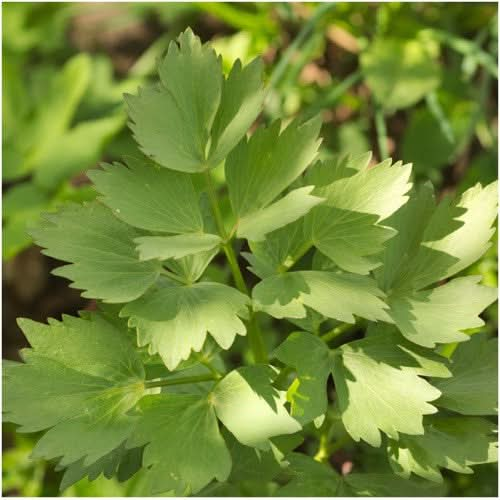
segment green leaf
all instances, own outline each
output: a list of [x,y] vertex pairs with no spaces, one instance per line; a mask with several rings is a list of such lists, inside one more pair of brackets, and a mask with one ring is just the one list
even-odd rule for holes
[[217,166],[238,143],[260,112],[264,96],[262,85],[262,63],[258,59],[243,68],[237,60],[226,80],[222,75],[221,59],[208,44],[202,45],[200,40],[189,28],[178,37],[177,42],[171,42],[165,59],[160,63],[159,72],[161,83],[157,88],[142,88],[137,96],[126,95],[131,121],[131,127],[142,150],[161,165],[170,169],[193,173]]
[[33,452],[33,457],[49,459],[60,457],[60,465],[69,465],[83,458],[83,466],[90,465],[120,445],[128,437],[136,422],[135,418],[127,414],[144,392],[144,371],[141,361],[126,336],[98,315],[93,314],[88,320],[66,316],[61,323],[51,319],[47,325],[20,318],[19,325],[33,348],[22,351],[24,363],[5,366],[4,371],[4,420],[19,424],[21,432],[47,431],[37,444]]
[[[384,248],[384,243],[395,234],[394,229],[377,224],[388,217],[402,206],[408,199],[407,193],[411,186],[409,179],[411,171],[410,165],[403,165],[399,162],[392,166],[390,159],[372,168],[363,167],[355,174],[335,180],[330,184],[317,188],[313,193],[326,198],[326,202],[315,208],[304,218],[304,237],[340,267],[347,271],[364,274],[381,265],[382,261],[376,254],[380,254]],[[325,177],[325,168],[322,168],[321,177]],[[349,160],[344,168],[350,168]]]
[[373,335],[362,340],[349,343],[342,346],[334,358],[333,373],[338,400],[343,422],[348,432],[355,441],[362,439],[373,446],[378,447],[381,443],[381,431],[394,439],[398,439],[399,432],[414,435],[423,433],[422,419],[424,415],[435,413],[437,409],[428,403],[440,397],[440,392],[418,375],[426,375],[426,368],[419,362],[418,358],[408,353],[407,349],[394,344],[394,339],[389,335]]
[[330,318],[354,324],[354,315],[374,321],[380,320],[391,321],[385,310],[387,306],[383,303],[384,294],[376,287],[374,282],[371,278],[349,274],[339,274],[331,272],[315,271],[297,271],[269,277],[260,282],[253,290],[252,296],[256,309],[261,310],[279,319],[284,317],[301,318],[306,316],[306,306]]
[[228,430],[233,434],[241,444],[266,450],[270,447],[269,438],[280,435],[291,434],[302,429],[300,424],[289,415],[284,405],[286,400],[284,393],[274,388],[271,383],[275,375],[274,371],[270,366],[258,365],[234,370],[227,375],[218,383],[213,392],[213,402],[217,416]]
[[176,172],[161,168],[148,160],[142,160],[128,157],[126,161],[127,167],[118,163],[102,165],[103,169],[90,171],[88,175],[95,185],[97,191],[103,195],[100,200],[108,206],[118,218],[135,227],[151,231],[158,231],[177,234],[184,233],[199,232],[203,230],[203,219],[198,204],[198,197],[188,174]]
[[316,155],[320,142],[317,138],[320,130],[321,120],[317,117],[302,124],[296,119],[280,133],[281,124],[277,120],[267,128],[259,128],[248,141],[245,137],[228,156],[225,166],[226,177],[232,208],[238,219],[250,216],[267,206],[306,169]]
[[439,406],[465,415],[496,415],[498,410],[498,342],[496,338],[488,340],[486,336],[481,334],[476,334],[469,341],[458,346],[451,359],[451,367],[452,377],[445,380],[433,380],[433,384],[442,392],[442,396],[434,403]]
[[65,471],[60,484],[60,492],[65,490],[85,477],[92,481],[96,480],[101,474],[108,479],[116,476],[120,482],[130,478],[136,472],[140,469],[142,462],[142,449],[136,448],[129,450],[126,449],[123,442],[119,447],[105,455],[91,465],[87,466],[83,466],[83,460],[70,465]]
[[190,233],[171,236],[153,236],[139,237],[134,240],[137,245],[137,249],[141,261],[155,259],[165,260],[170,258],[179,259],[186,256],[202,252],[207,252],[219,247],[221,240],[220,236],[204,233]]
[[231,456],[219,431],[213,405],[204,397],[180,394],[163,394],[144,397],[139,404],[141,416],[133,435],[128,442],[128,446],[145,446],[143,458],[143,466],[149,468],[148,473],[153,494],[172,492],[177,496],[194,494],[214,479],[225,481],[229,475],[231,468]]
[[381,104],[386,110],[391,111],[408,107],[416,103],[437,87],[440,82],[440,68],[438,62],[424,42],[416,39],[405,40],[392,38],[379,38],[369,45],[368,50],[361,54],[360,61],[366,82],[372,91],[377,102]]
[[308,423],[326,412],[327,404],[326,384],[331,370],[332,360],[328,346],[316,336],[306,332],[294,332],[288,336],[284,342],[278,346],[273,353],[276,358],[285,364],[294,368],[297,373],[297,378],[288,390],[287,399],[291,400],[291,415],[302,424]]
[[228,154],[245,134],[259,114],[262,107],[264,97],[263,80],[263,65],[262,60],[257,58],[243,68],[239,59],[236,60],[227,78],[223,80],[221,102],[212,128],[211,145],[209,160],[211,166],[216,166],[225,159]]
[[433,347],[438,343],[446,343],[467,341],[470,337],[462,330],[484,326],[484,321],[478,316],[484,309],[496,300],[497,296],[496,289],[479,285],[482,276],[468,276],[454,279],[446,284],[432,289],[414,293],[410,295],[404,294],[400,296],[396,294],[389,299],[388,303],[391,308],[391,316],[403,335],[413,342],[426,347]]
[[408,477],[413,473],[427,480],[438,482],[444,481],[439,468],[445,468],[461,474],[473,474],[473,469],[469,466],[497,461],[497,440],[494,424],[484,419],[476,417],[427,417],[424,424],[425,433],[421,436],[401,436],[399,441],[389,441],[388,452],[391,465],[396,473]]
[[81,296],[100,299],[112,303],[126,302],[142,295],[156,280],[159,275],[160,262],[141,262],[138,257],[133,240],[142,234],[119,220],[105,207],[97,203],[90,203],[83,206],[68,203],[55,214],[47,214],[42,222],[33,229],[31,233],[36,243],[46,249],[42,252],[52,257],[72,263],[56,269],[55,274],[72,280],[74,288],[86,290]]
[[277,201],[268,206],[240,219],[238,224],[237,235],[239,237],[254,241],[260,241],[264,239],[265,235],[288,224],[293,222],[306,214],[314,207],[322,202],[324,199],[310,194],[313,190],[315,186],[306,186],[292,191]]
[[469,266],[481,257],[491,245],[490,240],[495,231],[492,225],[497,215],[497,182],[493,182],[484,188],[479,184],[467,190],[456,203],[449,199],[443,200],[438,206],[429,220],[423,233],[421,243],[417,253],[408,264],[406,269],[401,273],[395,287],[406,289],[410,286],[417,290],[455,274]]
[[299,253],[304,243],[303,232],[303,220],[300,219],[266,235],[265,241],[250,241],[249,244],[252,253],[242,252],[242,254],[251,265],[248,269],[258,276],[262,279],[277,274],[279,269],[283,266],[288,267],[295,262],[295,258]]
[[246,329],[240,318],[246,316],[247,297],[235,289],[218,283],[202,282],[184,286],[164,279],[156,289],[152,289],[142,297],[128,304],[121,311],[119,315],[129,317],[129,325],[137,328],[139,346],[149,345],[150,354],[159,353],[168,368],[173,371],[181,361],[187,359],[192,351],[200,352],[209,332],[222,349],[229,349],[237,335],[246,335]]
[[193,173],[205,170],[206,148],[210,136],[209,133],[214,121],[221,98],[222,75],[221,60],[209,45],[202,45],[200,39],[189,28],[178,37],[177,42],[171,42],[165,57],[160,63],[158,70],[161,82],[158,88],[142,88],[137,96],[126,95],[133,133],[143,152],[161,165],[170,169]]

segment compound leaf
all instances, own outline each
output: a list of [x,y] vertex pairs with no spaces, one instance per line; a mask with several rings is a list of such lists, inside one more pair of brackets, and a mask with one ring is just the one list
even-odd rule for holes
[[435,413],[437,409],[428,403],[440,397],[440,392],[418,375],[425,374],[425,368],[418,362],[418,358],[409,354],[406,349],[394,344],[394,339],[389,335],[374,335],[361,340],[345,344],[338,350],[333,363],[333,373],[342,419],[348,433],[357,441],[362,439],[373,446],[378,447],[381,443],[381,431],[396,440],[400,432],[412,435],[423,433],[422,419],[424,415]]
[[221,60],[209,45],[202,45],[200,39],[189,29],[180,35],[177,42],[170,42],[167,54],[158,67],[161,83],[157,88],[142,88],[137,96],[126,95],[126,100],[129,107],[130,125],[136,139],[144,153],[161,165],[170,169],[193,173],[206,170],[205,157],[210,129],[213,123],[221,98],[222,75]]
[[243,68],[239,59],[235,62],[227,78],[222,82],[222,95],[220,105],[212,128],[211,145],[209,161],[212,166],[217,166],[228,154],[245,134],[260,112],[264,98],[263,79],[263,64],[261,59],[257,58]]
[[187,359],[192,351],[200,352],[208,332],[223,349],[229,349],[237,335],[246,335],[246,329],[240,317],[245,317],[248,298],[237,290],[223,284],[208,282],[202,282],[184,286],[168,280],[164,280],[157,288],[151,290],[142,297],[128,304],[121,311],[119,315],[129,317],[129,325],[137,328],[139,346],[149,345],[150,354],[159,353],[168,368],[173,371],[181,361]]
[[148,473],[153,494],[173,491],[175,495],[184,495],[197,493],[213,479],[224,482],[229,475],[231,468],[231,457],[219,430],[213,406],[205,397],[186,394],[161,394],[144,397],[139,404],[140,420],[132,436],[128,442],[129,446],[145,446],[143,457],[143,466],[149,468]]
[[60,457],[60,465],[69,465],[83,458],[83,466],[90,465],[126,441],[137,420],[127,414],[144,392],[144,370],[141,362],[127,336],[96,314],[87,319],[64,316],[62,323],[50,319],[48,326],[26,319],[20,319],[19,324],[32,347],[23,351],[24,363],[5,366],[4,411],[6,420],[20,425],[23,432],[47,431],[35,447],[33,456],[48,459]]
[[171,42],[166,56],[159,66],[160,84],[157,88],[141,88],[137,96],[126,95],[133,132],[144,153],[164,167],[190,173],[199,172],[217,166],[238,143],[260,112],[264,96],[262,81],[263,66],[259,59],[242,68],[240,61],[236,61],[226,80],[223,76],[221,59],[208,44],[204,44],[188,29],[179,36],[176,42]]
[[73,263],[56,269],[54,274],[70,279],[73,287],[84,290],[83,297],[100,299],[112,303],[125,302],[140,297],[159,277],[160,262],[141,262],[138,257],[133,240],[142,234],[119,220],[105,207],[95,202],[82,206],[68,203],[55,214],[46,214],[44,219],[31,231],[36,244],[46,248],[43,253],[52,257]]

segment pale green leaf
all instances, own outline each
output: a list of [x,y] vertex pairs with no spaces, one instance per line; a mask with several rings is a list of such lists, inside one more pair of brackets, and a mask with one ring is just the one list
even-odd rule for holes
[[436,401],[436,405],[465,415],[497,415],[498,407],[498,339],[488,339],[482,334],[475,334],[469,341],[459,345],[451,358],[451,367],[452,377],[444,380],[433,380],[433,384],[442,392],[442,396]]
[[448,198],[442,201],[431,216],[422,236],[422,241],[417,253],[408,264],[406,269],[401,273],[395,286],[405,289],[411,287],[417,290],[455,274],[469,266],[482,256],[491,245],[490,240],[495,231],[492,225],[497,215],[497,204],[498,194],[496,181],[483,188],[479,183],[465,192],[458,201],[454,202]]
[[416,359],[394,343],[391,336],[374,335],[342,346],[334,358],[333,371],[338,400],[344,426],[355,441],[362,439],[373,446],[378,447],[381,443],[381,431],[394,439],[398,439],[399,432],[414,435],[423,433],[422,416],[438,411],[428,402],[436,400],[441,393],[418,375],[423,372]]
[[102,164],[103,170],[91,170],[88,175],[101,195],[100,200],[108,206],[118,218],[133,226],[150,231],[160,231],[170,233],[183,233],[198,232],[203,230],[203,219],[198,204],[198,197],[192,183],[190,175],[161,168],[150,161],[127,157],[126,166],[116,163],[112,165]]
[[238,218],[248,216],[267,206],[306,169],[316,155],[320,142],[318,136],[321,124],[321,120],[317,117],[302,124],[296,119],[280,133],[281,124],[277,120],[267,128],[260,128],[248,140],[244,138],[228,156],[225,166],[226,178],[232,207],[235,214]]
[[163,282],[140,298],[128,304],[121,311],[119,315],[129,317],[129,325],[137,329],[139,346],[149,345],[150,354],[159,353],[168,368],[173,371],[181,361],[187,359],[192,351],[200,352],[209,332],[222,349],[229,349],[237,335],[246,335],[246,329],[240,317],[245,317],[248,298],[235,289],[218,283],[202,282],[184,286],[164,279]]
[[219,382],[213,392],[213,401],[217,416],[228,430],[244,445],[265,449],[269,449],[269,438],[276,436],[293,433],[301,430],[300,424],[289,415],[284,405],[286,399],[284,393],[274,388],[271,384],[274,374],[273,368],[265,365],[245,367],[232,371]]
[[425,433],[421,436],[401,436],[399,441],[389,441],[388,452],[391,465],[395,472],[405,477],[409,477],[413,473],[427,480],[439,482],[444,481],[439,468],[445,468],[461,474],[473,474],[473,469],[469,466],[497,461],[497,438],[494,424],[484,419],[477,417],[426,417],[424,427]]
[[386,311],[387,307],[383,301],[384,295],[376,286],[374,281],[370,278],[351,274],[340,274],[323,271],[296,271],[269,277],[260,282],[253,290],[252,296],[256,309],[264,311],[278,319],[286,317],[297,318],[302,318],[306,316],[306,306],[330,318],[354,324],[354,315],[374,321],[391,321]]
[[53,273],[71,280],[74,288],[86,290],[82,295],[84,297],[101,299],[107,302],[117,303],[132,300],[142,295],[156,280],[159,275],[160,262],[140,262],[133,240],[142,234],[119,220],[105,207],[97,203],[90,203],[82,206],[67,203],[57,214],[47,214],[44,219],[31,233],[36,243],[46,249],[42,252],[52,257],[72,263],[56,269]]
[[177,42],[171,42],[166,56],[159,66],[161,84],[156,88],[142,88],[137,96],[126,96],[134,134],[143,151],[161,165],[170,169],[193,173],[217,166],[237,144],[260,113],[264,96],[262,81],[263,66],[259,59],[242,68],[241,63],[237,60],[227,78],[222,75],[221,59],[208,44],[202,45],[200,40],[188,29],[178,37]]
[[368,49],[361,54],[360,61],[366,82],[373,93],[377,102],[389,111],[407,107],[416,103],[437,87],[440,82],[440,68],[435,56],[421,40],[415,39],[403,40],[392,38],[379,38],[369,45]]
[[446,284],[429,290],[400,295],[396,294],[391,297],[388,302],[391,309],[390,315],[404,336],[413,342],[426,347],[434,347],[436,343],[446,343],[466,341],[470,338],[463,330],[483,326],[484,322],[478,315],[498,297],[496,289],[479,285],[481,276],[468,276],[454,279]]
[[60,465],[68,465],[83,458],[83,465],[90,465],[117,447],[126,440],[137,420],[127,414],[144,392],[144,368],[132,345],[125,334],[97,315],[93,315],[87,320],[65,316],[61,323],[50,319],[48,325],[40,324],[27,319],[19,319],[19,325],[33,348],[22,351],[24,362],[4,367],[4,418],[21,426],[22,432],[47,431],[35,447],[33,456],[47,459],[60,458]]
[[324,199],[310,194],[313,190],[315,186],[307,186],[291,191],[282,198],[268,206],[241,218],[238,223],[237,236],[254,241],[260,241],[264,239],[265,235],[281,227],[293,222],[306,214],[314,207],[322,202]]
[[[381,253],[387,240],[394,236],[395,231],[378,223],[399,209],[408,199],[407,193],[411,186],[409,179],[411,171],[410,165],[403,165],[399,162],[392,166],[390,159],[372,168],[364,166],[358,170],[350,168],[353,160],[349,157],[344,164],[332,163],[332,172],[328,172],[328,164],[315,166],[316,174],[310,177],[316,177],[319,187],[313,193],[326,199],[323,204],[311,210],[304,220],[304,237],[340,267],[351,272],[365,274],[381,265],[382,261],[377,255]],[[361,155],[356,162],[363,164],[367,155]],[[324,182],[334,179],[329,185]],[[353,170],[354,174],[344,175]]]
[[176,495],[187,495],[196,493],[214,479],[225,481],[229,475],[231,468],[231,457],[219,430],[213,406],[206,398],[194,395],[172,394],[145,396],[139,404],[140,412],[140,419],[132,437],[128,441],[129,446],[145,446],[142,465],[149,468],[148,473],[153,494],[172,492]]
[[221,238],[216,235],[204,233],[189,233],[187,234],[181,234],[173,236],[148,236],[136,238],[134,241],[137,245],[137,249],[141,261],[155,259],[163,260],[172,259],[179,259],[186,256],[202,252],[207,252],[217,248],[221,242]]

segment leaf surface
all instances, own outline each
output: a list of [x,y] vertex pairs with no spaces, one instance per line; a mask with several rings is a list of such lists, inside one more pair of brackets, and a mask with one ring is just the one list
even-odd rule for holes
[[48,459],[60,457],[60,465],[69,465],[83,458],[83,465],[90,465],[120,445],[130,434],[136,422],[135,418],[127,414],[143,394],[144,368],[128,337],[98,315],[93,315],[87,320],[64,315],[62,323],[50,319],[48,326],[26,319],[20,319],[19,324],[32,347],[23,351],[24,363],[5,366],[4,408],[5,419],[20,425],[23,432],[47,430],[34,449],[33,456]]
[[45,218],[31,233],[36,243],[45,248],[42,253],[72,263],[56,269],[55,274],[71,280],[74,288],[86,290],[81,296],[88,298],[95,298],[114,303],[130,301],[142,295],[156,280],[159,275],[160,262],[141,262],[138,257],[133,240],[142,234],[119,220],[105,207],[95,202],[83,206],[68,204],[61,208],[57,214],[45,214]]
[[408,477],[413,473],[427,480],[438,482],[444,481],[439,468],[445,468],[461,474],[472,474],[471,465],[493,462],[497,462],[497,438],[495,434],[495,425],[485,419],[474,417],[427,417],[424,424],[425,433],[421,436],[401,436],[399,441],[390,441],[388,449],[389,458],[392,466],[396,473]]
[[476,334],[467,342],[460,344],[455,351],[451,359],[451,367],[452,377],[446,380],[433,380],[433,384],[442,392],[441,397],[436,401],[436,405],[465,415],[495,415],[498,411],[498,339],[488,339],[484,334]]
[[274,388],[271,384],[275,374],[273,369],[266,365],[257,365],[258,366],[245,367],[232,371],[219,382],[213,392],[213,399],[217,416],[238,441],[244,445],[264,449],[269,449],[269,438],[276,436],[293,433],[301,430],[301,425],[289,415],[284,405],[286,400],[284,393]]
[[[381,431],[394,439],[398,439],[399,432],[413,435],[423,433],[422,416],[438,411],[428,402],[436,400],[441,393],[418,375],[425,375],[425,368],[412,356],[394,343],[390,335],[375,335],[342,346],[334,359],[333,373],[342,419],[348,433],[357,441],[362,439],[373,446],[378,447],[381,443]],[[409,392],[413,397],[408,398]]]
[[137,329],[139,346],[149,345],[150,354],[159,353],[168,368],[173,371],[181,361],[187,359],[192,351],[200,352],[208,332],[223,349],[229,349],[237,335],[246,335],[246,329],[240,317],[245,317],[248,298],[237,290],[223,284],[208,282],[201,282],[186,286],[165,280],[162,284],[139,299],[128,304],[120,312],[121,316],[129,317],[129,325]]
[[213,479],[224,482],[229,475],[231,468],[231,457],[219,430],[213,407],[205,397],[185,394],[162,394],[143,397],[140,403],[141,416],[136,429],[128,444],[132,446],[145,446],[142,465],[149,468],[148,473],[153,494],[172,492],[176,495],[186,495],[196,493]]
[[261,310],[277,318],[289,317],[294,318],[302,318],[306,316],[306,306],[330,318],[354,324],[354,315],[374,321],[380,320],[391,321],[385,310],[387,306],[383,303],[384,294],[376,287],[375,283],[371,278],[350,274],[338,274],[330,272],[316,271],[296,271],[266,278],[255,287],[252,294],[255,306]]
[[158,231],[177,234],[184,233],[198,232],[203,230],[203,222],[202,215],[198,206],[198,198],[191,179],[188,174],[162,169],[148,160],[144,160],[128,157],[126,161],[126,166],[116,163],[112,165],[104,164],[102,170],[91,170],[88,175],[95,185],[98,192],[102,195],[100,200],[108,206],[118,218],[135,227],[151,231]]

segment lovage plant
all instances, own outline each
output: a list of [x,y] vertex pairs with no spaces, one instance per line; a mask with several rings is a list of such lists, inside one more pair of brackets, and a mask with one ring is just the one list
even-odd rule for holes
[[[446,198],[437,204],[431,185],[411,187],[411,166],[385,160],[372,167],[370,154],[318,160],[320,118],[283,124],[277,121],[246,135],[260,113],[265,95],[262,64],[258,59],[244,67],[237,61],[225,77],[220,58],[188,30],[172,43],[158,68],[160,83],[126,97],[133,134],[144,154],[89,172],[99,196],[94,203],[68,205],[47,217],[31,233],[47,255],[70,263],[55,270],[97,303],[97,310],[43,324],[20,318],[19,324],[32,347],[22,351],[23,363],[5,362],[4,419],[19,424],[19,432],[44,432],[32,455],[55,460],[65,470],[62,489],[83,477],[116,476],[121,480],[142,473],[149,494],[330,496],[375,495],[428,495],[441,491],[442,469],[471,474],[471,466],[496,460],[495,434],[497,343],[483,334],[466,332],[483,324],[479,314],[496,299],[496,291],[480,284],[478,276],[456,275],[478,260],[490,245],[496,213],[497,185],[475,186],[457,199]],[[369,450],[370,444],[384,460],[361,461],[350,474],[340,475],[328,460],[341,446]],[[233,275],[229,281],[211,270],[219,253]],[[241,272],[245,258],[252,274]]]

